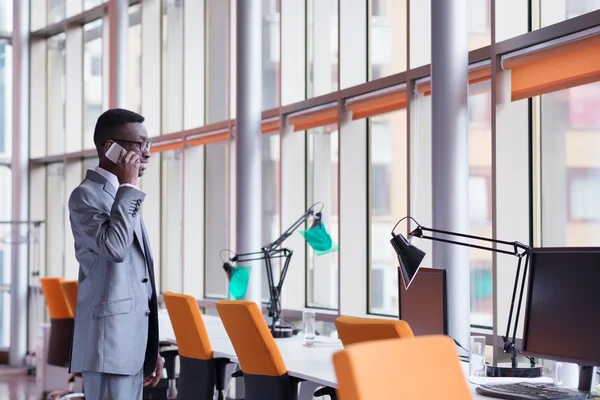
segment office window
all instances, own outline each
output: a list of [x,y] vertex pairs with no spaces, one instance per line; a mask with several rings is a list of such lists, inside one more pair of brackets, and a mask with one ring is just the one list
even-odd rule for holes
[[[279,95],[280,63],[280,26],[281,20],[280,13],[278,9],[278,2],[286,0],[263,0],[262,53],[262,82],[263,88],[262,93],[263,109],[270,109],[279,106],[280,102]],[[277,4],[277,8],[272,6]]]
[[12,47],[9,45],[0,41],[0,158],[5,157],[9,157],[12,152],[12,64]]
[[227,278],[222,267],[223,263],[220,256],[221,251],[229,248],[229,169],[228,142],[220,142],[206,145],[205,150],[205,244],[205,297],[224,298],[227,294]]
[[[311,129],[307,133],[307,208],[313,204],[319,202],[323,203],[323,222],[333,241],[338,244],[339,238],[338,183],[339,179],[338,168],[339,157],[337,124]],[[338,309],[338,296],[339,252],[332,252],[318,257],[307,244],[307,306],[312,307],[334,309]]]
[[306,90],[307,80],[306,78],[307,64],[306,52],[297,50],[306,48],[307,39],[306,24],[305,24],[307,12],[305,4],[305,0],[284,0],[280,2],[281,10],[281,17],[283,22],[281,26],[281,104],[285,105],[304,100],[306,96]]
[[542,27],[548,26],[557,23],[600,9],[600,0],[546,0],[540,2],[541,22]]
[[83,75],[84,83],[83,87],[84,95],[84,126],[83,139],[84,149],[94,149],[93,135],[96,122],[102,112],[103,94],[102,59],[102,20],[97,20],[84,26],[84,50]]
[[206,0],[206,33],[207,37],[206,58],[207,71],[206,74],[206,94],[207,110],[206,123],[213,123],[223,121],[228,119],[229,114],[228,99],[228,86],[229,72],[227,66],[229,62],[234,60],[229,60],[229,42],[228,25],[226,22],[229,18],[229,1],[221,0]]
[[467,0],[467,7],[468,11],[467,20],[469,36],[468,37],[468,45],[469,50],[480,48],[489,45],[491,42],[491,33],[490,12],[491,0]]
[[314,97],[332,92],[338,89],[338,2],[335,0],[307,0],[307,18],[308,22],[307,31],[307,47],[308,91],[309,97]]
[[140,4],[129,7],[129,15],[128,48],[129,52],[128,67],[129,71],[128,76],[128,106],[130,110],[141,113],[141,91],[142,67],[141,63],[142,51],[141,22],[141,13]]
[[[262,205],[262,244],[271,243],[280,236],[280,221],[281,215],[280,192],[281,165],[280,160],[280,138],[279,133],[262,135]],[[262,296],[263,300],[269,300],[269,291],[267,275],[263,269],[262,278]],[[273,259],[272,263],[275,281],[277,281],[279,267],[281,263],[279,259]]]
[[105,0],[83,0],[84,11],[95,7],[105,2]]
[[587,110],[600,108],[600,84],[594,83],[541,96],[541,206],[542,246],[595,246],[600,239],[600,225],[597,212],[592,202],[598,192],[597,188],[600,184],[600,162],[597,156],[600,150],[600,127],[594,117],[585,115]]
[[55,23],[60,22],[66,18],[66,0],[47,0],[48,13],[47,24],[50,25]]
[[67,210],[67,203],[65,185],[65,169],[63,163],[48,164],[47,171],[47,182],[46,241],[46,276],[64,276],[65,270],[65,238],[67,234],[72,235],[70,226],[66,229],[64,223]]
[[47,134],[47,149],[48,155],[54,155],[65,153],[66,127],[66,120],[65,116],[66,108],[65,43],[66,34],[62,33],[48,39],[47,46],[47,114],[48,125]]
[[406,70],[407,44],[406,23],[407,25],[407,7],[406,0],[371,0],[371,10],[370,39],[369,48],[371,72],[370,73],[370,80],[374,80],[382,77],[401,72]]
[[161,287],[163,292],[167,291],[182,292],[183,286],[182,241],[182,226],[183,222],[182,205],[183,189],[182,174],[183,170],[181,150],[172,150],[161,153],[162,163],[161,180],[162,178],[161,193],[161,225],[162,265],[164,266],[161,270]]
[[[0,346],[9,347],[10,343],[10,304],[11,260],[12,246],[11,233],[14,227],[10,224],[0,224]],[[8,221],[12,220],[12,201],[11,172],[10,168],[4,166],[0,166],[0,221]],[[25,242],[22,246],[27,246]]]
[[[492,174],[491,165],[492,156],[491,145],[491,116],[483,110],[491,108],[490,84],[479,84],[476,91],[471,86],[468,104],[472,116],[479,115],[475,118],[471,117],[469,123],[468,149],[469,153],[469,200],[470,234],[491,239],[493,232],[493,221],[491,213],[491,178]],[[417,221],[425,226],[432,223],[432,216],[431,139],[431,96],[418,95],[414,107],[411,137],[411,214]],[[492,269],[492,253],[484,250],[470,249],[471,286],[471,324],[489,327],[493,324],[492,292],[488,290],[491,286],[489,280]],[[423,266],[432,266],[432,243],[425,240],[419,240],[414,243],[428,254],[423,261]]]
[[170,133],[182,130],[183,126],[182,116],[183,80],[183,2],[176,0],[163,0],[163,40],[162,63],[162,133]]
[[499,42],[527,33],[529,29],[530,14],[529,7],[530,2],[527,0],[504,0],[495,2],[495,15],[496,23],[495,27],[496,31],[496,42]]
[[[370,212],[369,235],[370,281],[369,311],[377,314],[398,315],[398,290],[397,259],[393,250],[389,243],[391,230],[397,221],[408,214],[407,159],[407,138],[406,109],[374,117],[370,119],[369,144],[369,205]],[[403,226],[397,230],[402,231]]]
[[13,0],[0,0],[0,31],[8,32],[12,31],[13,13]]

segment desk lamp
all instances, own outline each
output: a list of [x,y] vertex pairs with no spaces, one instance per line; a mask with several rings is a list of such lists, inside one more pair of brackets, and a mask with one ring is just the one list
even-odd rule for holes
[[[274,338],[285,338],[292,337],[294,333],[293,325],[280,323],[281,306],[280,301],[281,291],[293,253],[291,249],[281,247],[284,241],[312,217],[313,221],[310,228],[299,232],[318,256],[339,250],[338,246],[333,242],[322,221],[322,215],[323,203],[318,202],[313,205],[276,240],[262,247],[261,251],[248,253],[238,254],[231,252],[233,254],[223,267],[229,278],[232,279],[232,273],[236,269],[229,264],[261,260],[265,261],[269,290],[270,301],[267,305],[268,314],[272,319],[270,329]],[[274,283],[273,270],[271,260],[277,258],[284,258],[284,263],[278,283]],[[315,210],[320,205],[319,211]]]
[[[536,366],[531,358],[531,367],[519,367],[517,361],[517,349],[515,340],[521,306],[523,298],[531,248],[519,242],[511,242],[447,231],[423,227],[411,217],[407,216],[398,221],[392,230],[391,244],[397,254],[403,283],[407,290],[418,272],[425,253],[407,240],[403,235],[394,233],[395,228],[406,219],[412,220],[417,226],[409,235],[410,238],[414,237],[474,248],[516,256],[518,260],[506,332],[502,337],[504,343],[502,352],[511,354],[511,367],[487,366],[487,375],[498,377],[519,377],[524,378],[541,377],[543,368]],[[423,232],[430,232],[445,235],[485,241],[499,245],[508,246],[513,249],[508,250],[471,244],[442,238],[434,236],[426,236]],[[510,335],[514,309],[522,266],[523,271],[519,293],[518,307],[516,311],[512,339]]]

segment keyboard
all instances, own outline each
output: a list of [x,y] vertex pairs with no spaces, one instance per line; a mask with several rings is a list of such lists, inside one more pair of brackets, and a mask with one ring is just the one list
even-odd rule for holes
[[578,391],[561,388],[548,384],[538,384],[522,382],[510,384],[491,384],[481,385],[476,388],[476,392],[482,395],[492,397],[511,400],[586,400],[588,395]]

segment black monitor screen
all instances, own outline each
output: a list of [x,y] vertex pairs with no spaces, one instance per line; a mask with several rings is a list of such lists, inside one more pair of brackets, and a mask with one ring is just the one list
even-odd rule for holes
[[535,248],[532,252],[530,263],[528,291],[525,311],[523,352],[532,356],[594,366],[600,365],[600,267],[600,248]]
[[443,334],[447,334],[447,313],[446,290],[446,269],[420,268],[407,291],[402,283],[402,277],[399,269],[398,281],[399,291],[399,318],[407,322],[416,336],[422,335]]

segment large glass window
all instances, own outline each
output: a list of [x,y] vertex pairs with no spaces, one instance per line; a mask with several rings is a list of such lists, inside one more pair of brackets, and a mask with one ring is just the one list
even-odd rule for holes
[[226,297],[227,287],[227,278],[222,268],[221,251],[229,247],[229,209],[228,205],[229,197],[229,171],[228,142],[206,144],[205,163],[205,241],[206,245],[205,262],[205,296],[219,298]]
[[65,62],[65,41],[66,35],[62,33],[48,39],[47,56],[47,66],[48,70],[47,77],[47,108],[48,116],[47,145],[48,155],[55,155],[65,153],[66,125],[65,115],[66,89]]
[[13,9],[13,0],[0,0],[0,32],[8,32],[12,31]]
[[386,76],[401,72],[406,70],[407,44],[407,7],[406,0],[371,0],[370,50],[370,63],[371,67],[370,76],[370,80],[374,80]]
[[170,133],[182,130],[183,126],[182,114],[183,84],[183,2],[176,0],[163,0],[163,28],[162,77],[162,107],[163,121],[162,131],[165,133]]
[[600,191],[600,161],[597,156],[600,151],[600,119],[596,112],[600,107],[600,83],[594,83],[541,96],[541,140],[542,194],[541,198],[542,210],[542,246],[595,246],[600,240],[600,213],[594,203]]
[[[281,172],[280,153],[280,137],[278,133],[262,135],[262,238],[262,244],[271,243],[279,237],[280,233],[280,229],[281,207],[279,195],[280,191],[280,176]],[[269,292],[268,281],[266,272],[262,272],[262,298],[267,301],[269,297]],[[279,259],[272,259],[272,265],[274,272],[274,277],[278,276],[277,272],[280,266]]]
[[182,233],[183,215],[181,206],[182,204],[182,167],[182,150],[171,150],[162,153],[162,168],[161,223],[162,230],[161,241],[163,250],[162,253],[163,260],[162,265],[165,266],[161,271],[162,287],[163,292],[168,291],[181,292],[183,279],[182,272]]
[[102,111],[103,94],[102,47],[102,20],[97,20],[84,26],[84,49],[83,72],[84,86],[83,84],[84,96],[84,135],[83,139],[84,149],[90,149],[94,148],[93,134],[96,122]]
[[[10,343],[10,295],[11,261],[11,249],[12,245],[11,236],[14,227],[9,224],[0,224],[0,346],[8,347]],[[12,220],[11,215],[11,202],[12,189],[11,185],[12,181],[10,168],[0,165],[0,221],[8,221]]]
[[600,9],[600,0],[546,0],[540,1],[541,21],[541,26],[544,27],[560,22]]
[[338,4],[337,0],[307,0],[308,19],[307,36],[307,59],[308,91],[309,97],[314,97],[332,92],[338,90]]
[[47,23],[50,25],[61,21],[66,18],[66,0],[50,0],[47,2],[48,10],[48,18]]
[[[339,160],[337,124],[310,129],[307,134],[307,208],[320,201],[323,205],[323,222],[334,243],[339,243],[339,211],[338,206],[339,170],[338,166]],[[334,309],[338,308],[338,295],[339,253],[333,252],[318,256],[307,244],[307,305],[311,307]]]
[[263,88],[262,92],[263,100],[263,109],[268,109],[276,107],[280,104],[279,95],[280,59],[280,2],[286,0],[263,0],[263,5],[262,52],[263,56],[262,69],[262,80]]
[[397,259],[394,252],[389,243],[391,229],[398,220],[407,215],[408,207],[407,166],[407,138],[406,109],[375,117],[370,119],[369,145],[369,164],[370,244],[369,250],[370,258],[370,286],[369,307],[371,313],[398,315],[398,280]]
[[0,39],[0,159],[10,156],[12,152],[11,144],[12,142],[12,47],[6,43],[3,43]]
[[128,65],[129,71],[128,78],[128,106],[130,110],[141,113],[141,81],[142,77],[141,64],[142,51],[141,22],[141,13],[140,4],[129,7],[129,18],[130,22],[129,31],[129,39],[128,43],[129,57]]
[[[477,236],[491,238],[493,234],[492,205],[492,177],[491,126],[491,99],[489,82],[470,86],[469,107],[469,200],[470,234]],[[480,326],[492,326],[493,322],[492,265],[493,260],[491,252],[482,250],[472,249],[470,253],[471,279],[471,323]]]
[[[64,225],[65,221],[65,214],[67,207],[65,196],[65,172],[63,163],[56,163],[54,164],[49,164],[47,170],[47,213],[46,228],[47,232],[46,239],[47,240],[46,247],[47,251],[46,256],[46,272],[47,276],[64,276],[65,270],[65,256],[64,252],[65,248],[65,236],[67,232]],[[70,226],[68,231],[70,234]]]

